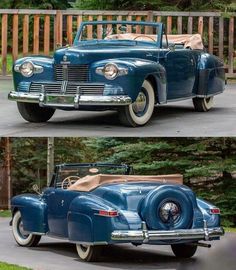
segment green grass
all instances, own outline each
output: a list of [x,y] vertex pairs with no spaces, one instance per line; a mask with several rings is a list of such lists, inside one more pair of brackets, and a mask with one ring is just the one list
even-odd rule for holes
[[236,228],[234,228],[224,227],[226,233],[227,232],[231,232],[236,233]]
[[31,270],[28,268],[22,267],[15,265],[4,263],[0,262],[0,269],[3,270]]
[[[13,55],[9,54],[7,56],[7,74],[11,74],[12,72],[12,65],[13,63],[12,56]],[[2,58],[0,55],[0,73],[2,73]]]
[[[7,210],[0,210],[0,217],[11,217],[11,211]],[[1,269],[1,268],[0,267],[0,269]]]

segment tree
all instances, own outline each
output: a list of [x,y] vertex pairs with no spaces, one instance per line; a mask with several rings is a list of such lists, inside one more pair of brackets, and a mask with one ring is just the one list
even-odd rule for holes
[[25,0],[1,0],[0,4],[0,8],[16,9],[21,8],[28,8],[47,9],[65,9],[69,7],[70,7],[69,2],[68,0],[29,0],[31,1]]
[[195,11],[198,10],[222,10],[224,11],[229,9],[232,10],[236,10],[235,0],[212,0],[207,2],[202,0],[132,0],[134,1],[124,0],[77,0],[74,7],[82,9],[107,9],[122,10],[120,9],[126,10],[130,9],[131,10],[135,9],[136,10],[174,10],[178,11],[189,10]]
[[[184,175],[184,183],[191,187],[199,196],[207,200],[220,207],[222,211],[223,224],[229,226],[236,225],[236,138],[55,138],[55,164],[75,162],[99,162],[126,163],[134,166],[134,170],[136,174],[161,174],[180,173]],[[12,146],[12,167],[13,189],[14,195],[26,192],[31,192],[32,185],[36,183],[42,187],[46,186],[47,170],[47,138],[11,138]],[[4,157],[4,145],[0,142],[0,156]]]

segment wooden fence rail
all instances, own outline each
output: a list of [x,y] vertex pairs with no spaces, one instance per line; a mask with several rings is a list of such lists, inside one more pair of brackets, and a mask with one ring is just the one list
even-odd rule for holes
[[217,54],[224,61],[228,77],[236,77],[236,13],[231,13],[226,16],[222,13],[218,12],[171,12],[149,11],[96,11],[66,10],[62,11],[52,10],[34,10],[22,9],[18,10],[0,9],[0,49],[1,53],[0,60],[0,75],[6,76],[10,71],[11,62],[15,60],[19,57],[31,54],[41,54],[48,55],[55,49],[57,44],[72,44],[76,32],[82,21],[109,20],[146,21],[161,22],[165,23],[167,33],[170,34],[200,33],[202,35],[206,49],[211,53]]

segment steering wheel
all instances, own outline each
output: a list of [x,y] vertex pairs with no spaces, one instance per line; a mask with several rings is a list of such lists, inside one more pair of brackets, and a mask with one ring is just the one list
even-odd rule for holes
[[76,176],[69,176],[65,178],[62,182],[61,187],[62,189],[66,189],[76,182],[76,181],[80,179],[80,177]]
[[155,42],[157,41],[153,38],[147,35],[139,35],[135,37],[134,40],[137,40],[139,38],[148,38]]

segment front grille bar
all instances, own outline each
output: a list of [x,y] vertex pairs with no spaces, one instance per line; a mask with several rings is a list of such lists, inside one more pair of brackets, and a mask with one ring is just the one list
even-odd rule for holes
[[42,89],[42,85],[43,86],[45,93],[50,94],[76,95],[77,94],[78,86],[80,90],[80,95],[92,95],[90,96],[99,95],[103,95],[104,89],[105,88],[104,84],[100,84],[96,83],[96,84],[91,83],[87,84],[79,84],[67,82],[63,81],[64,82],[47,83],[41,84],[43,83],[31,83],[30,90],[31,93],[40,93]]

